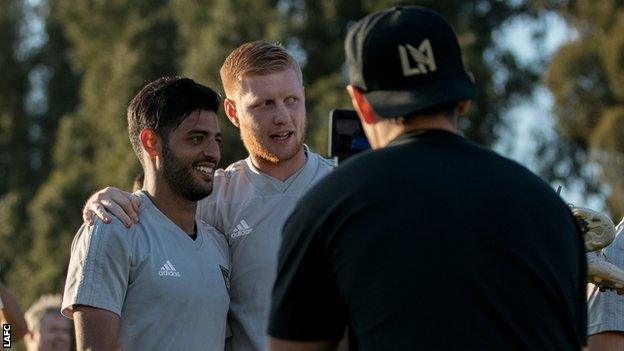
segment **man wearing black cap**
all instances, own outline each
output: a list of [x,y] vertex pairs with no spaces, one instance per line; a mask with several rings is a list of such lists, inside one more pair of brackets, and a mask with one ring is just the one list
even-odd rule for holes
[[374,151],[355,156],[307,192],[285,225],[273,298],[269,329],[271,350],[331,350],[348,328],[350,350],[575,350],[586,344],[585,261],[582,238],[567,206],[547,184],[521,166],[464,139],[457,131],[457,118],[464,113],[475,94],[474,85],[464,69],[456,36],[448,24],[436,13],[420,7],[399,7],[371,14],[351,27],[345,44],[350,83],[347,89]]

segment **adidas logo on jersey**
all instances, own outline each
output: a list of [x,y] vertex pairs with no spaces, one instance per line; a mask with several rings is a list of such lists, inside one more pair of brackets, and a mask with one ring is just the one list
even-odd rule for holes
[[171,263],[168,259],[166,262],[161,268],[158,273],[159,276],[167,276],[178,277],[182,276],[180,274]]
[[231,235],[231,238],[235,238],[243,236],[250,234],[253,230],[253,228],[249,227],[249,226],[243,218],[233,231]]

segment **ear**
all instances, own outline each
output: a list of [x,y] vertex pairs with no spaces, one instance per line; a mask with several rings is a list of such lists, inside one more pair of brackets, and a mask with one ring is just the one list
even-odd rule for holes
[[240,126],[235,103],[231,100],[227,98],[224,101],[224,110],[226,115],[233,125],[239,128]]
[[353,105],[355,110],[363,123],[369,124],[373,124],[377,122],[377,119],[373,110],[360,89],[349,84],[346,88],[351,98],[351,101]]
[[456,109],[458,117],[459,116],[463,116],[468,110],[471,104],[470,100],[463,100],[459,102]]
[[150,157],[155,157],[161,155],[161,142],[159,137],[153,130],[149,129],[143,129],[140,133],[139,138],[141,142],[142,146],[146,153]]
[[28,343],[32,343],[34,340],[35,336],[34,334],[35,332],[31,330],[28,330],[24,336],[23,341],[24,339],[24,342],[28,344]]

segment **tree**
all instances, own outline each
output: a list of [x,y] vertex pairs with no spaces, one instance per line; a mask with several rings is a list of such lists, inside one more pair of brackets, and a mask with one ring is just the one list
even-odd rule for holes
[[71,46],[70,55],[73,69],[81,75],[79,92],[80,106],[76,111],[61,118],[53,150],[52,169],[29,206],[32,243],[28,254],[12,278],[15,282],[29,282],[16,289],[25,301],[32,301],[42,293],[57,292],[62,288],[68,260],[71,241],[81,222],[80,213],[83,201],[94,190],[109,184],[128,189],[139,167],[129,142],[125,114],[128,102],[146,81],[177,72],[177,26],[167,1],[143,1],[139,3],[124,1],[93,1],[77,2],[66,0],[50,0],[50,15],[54,24],[61,24]]
[[[24,0],[0,1],[0,63],[13,67],[8,78],[0,83],[0,218],[6,224],[0,230],[0,238],[15,238],[15,245],[0,249],[0,255],[21,251],[20,257],[0,262],[14,265],[8,280],[23,302],[29,303],[42,293],[57,292],[62,288],[72,239],[81,222],[80,213],[83,202],[92,191],[110,184],[127,190],[140,167],[128,141],[126,111],[129,101],[146,82],[165,75],[186,75],[221,91],[218,70],[226,56],[243,42],[255,40],[280,41],[301,62],[306,88],[308,115],[308,142],[315,151],[323,153],[326,146],[327,114],[331,108],[351,106],[345,88],[343,41],[349,26],[367,13],[391,5],[391,1],[349,0],[341,1],[319,0],[199,0],[192,2],[160,0],[131,1],[125,0],[96,1],[42,0],[48,40],[40,50],[21,62],[15,56]],[[453,1],[444,2],[422,1],[418,3],[438,10],[449,20],[458,33],[467,66],[475,75],[479,92],[472,114],[464,128],[469,137],[487,145],[497,140],[497,128],[505,124],[504,113],[509,106],[529,94],[538,76],[538,67],[525,67],[495,41],[495,33],[510,20],[519,16],[535,16],[537,12],[524,1]],[[224,132],[221,166],[246,156],[236,129],[223,117],[221,127]],[[45,105],[25,118],[23,108],[33,72],[44,72],[42,82]],[[20,171],[9,177],[3,176],[13,169]]]
[[[442,14],[451,24],[458,34],[466,66],[475,75],[478,94],[468,119],[462,119],[464,132],[470,139],[485,145],[491,145],[498,139],[497,128],[503,127],[506,121],[503,115],[512,104],[529,96],[539,77],[539,67],[524,66],[507,50],[498,46],[493,35],[509,21],[519,16],[535,18],[537,13],[528,2],[484,1],[417,1],[416,4],[431,8]],[[345,89],[346,79],[343,43],[348,27],[368,13],[395,5],[397,1],[374,1],[352,0],[339,2],[327,0],[293,0],[282,3],[287,10],[289,41],[290,46],[299,48],[305,56],[304,71],[308,104],[309,143],[317,150],[325,150],[327,143],[327,114],[331,108],[350,108],[350,103]]]
[[[279,34],[279,13],[277,8],[279,1],[275,0],[212,0],[193,3],[184,2],[177,3],[174,11],[178,19],[181,42],[187,46],[181,59],[182,65],[181,70],[183,74],[203,83],[220,92],[225,99],[219,76],[219,70],[223,62],[230,52],[245,42],[257,40],[263,40],[271,42],[283,40]],[[223,135],[223,142],[221,146],[221,159],[220,166],[225,167],[233,162],[246,157],[246,152],[240,140],[238,129],[233,126],[221,111],[220,125]]]
[[23,103],[28,87],[28,69],[27,64],[20,56],[16,49],[20,47],[20,25],[23,20],[23,10],[21,1],[13,0],[0,2],[0,66],[5,73],[0,81],[0,195],[7,193],[11,189],[23,189],[28,188],[28,175],[31,168],[30,163],[30,150],[32,146],[29,140],[28,130],[30,119],[26,114]]
[[[546,80],[547,85],[555,97],[555,112],[557,127],[562,137],[561,143],[565,144],[569,153],[568,158],[573,160],[574,167],[567,169],[565,176],[573,175],[584,180],[588,188],[597,191],[606,191],[609,210],[617,217],[621,217],[624,212],[624,202],[620,201],[624,193],[624,183],[621,175],[624,169],[624,145],[622,141],[624,128],[624,83],[620,78],[624,72],[624,5],[620,1],[608,0],[597,2],[582,0],[546,2],[547,5],[561,13],[577,34],[576,39],[561,47],[554,55],[549,65]],[[597,168],[597,179],[588,178],[588,169]]]
[[16,259],[28,246],[28,239],[22,235],[21,229],[26,225],[25,215],[27,201],[35,178],[32,177],[31,154],[33,146],[29,137],[29,125],[31,121],[24,108],[24,101],[26,97],[28,88],[28,64],[25,57],[25,53],[17,51],[21,46],[20,26],[24,19],[24,10],[21,1],[13,0],[0,2],[0,66],[3,72],[3,78],[0,82],[0,224],[0,238],[3,244],[0,250],[0,277],[5,280],[7,273],[12,270]]

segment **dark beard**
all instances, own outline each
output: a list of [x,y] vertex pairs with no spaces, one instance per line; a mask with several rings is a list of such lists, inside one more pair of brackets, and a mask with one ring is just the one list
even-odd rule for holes
[[212,191],[212,181],[208,187],[203,187],[194,180],[191,172],[193,171],[192,166],[188,167],[183,166],[178,158],[170,150],[167,143],[163,143],[163,150],[162,154],[164,163],[163,173],[165,180],[173,191],[177,194],[191,201],[198,201],[210,195]]

